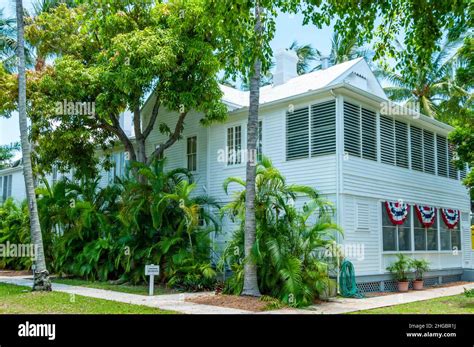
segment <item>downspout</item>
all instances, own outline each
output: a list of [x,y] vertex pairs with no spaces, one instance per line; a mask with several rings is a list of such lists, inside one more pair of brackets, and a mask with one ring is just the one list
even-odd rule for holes
[[[335,174],[336,182],[336,219],[337,225],[341,225],[341,213],[340,190],[341,190],[340,186],[341,162],[340,164],[341,156],[341,118],[342,110],[341,97],[339,97],[335,94],[333,89],[331,89],[330,93],[334,98],[336,102],[336,176]],[[337,248],[336,251],[337,263],[337,268],[336,289],[337,293],[340,293],[340,287],[339,278],[340,272],[339,253]],[[336,236],[337,246],[341,243],[339,232]]]

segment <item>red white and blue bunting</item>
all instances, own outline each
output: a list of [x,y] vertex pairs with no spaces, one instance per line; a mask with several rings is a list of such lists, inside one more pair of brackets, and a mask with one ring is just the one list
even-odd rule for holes
[[459,210],[441,208],[441,212],[443,220],[446,225],[449,229],[454,229],[458,223],[459,221]]
[[407,218],[408,216],[408,209],[409,205],[405,203],[401,202],[392,202],[386,201],[385,204],[388,215],[391,221],[394,225],[402,225]]
[[416,214],[417,214],[419,220],[424,227],[427,228],[431,227],[434,224],[435,220],[436,212],[436,208],[431,206],[427,206],[415,205]]

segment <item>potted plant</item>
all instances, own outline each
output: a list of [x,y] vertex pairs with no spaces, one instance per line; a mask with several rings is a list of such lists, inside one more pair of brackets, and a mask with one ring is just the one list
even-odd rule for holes
[[409,258],[402,254],[397,254],[398,260],[393,263],[389,266],[387,268],[388,271],[393,274],[395,278],[398,282],[398,292],[408,292],[409,283],[407,274],[410,270],[411,266]]
[[415,271],[415,279],[413,283],[413,288],[416,290],[422,290],[423,288],[423,273],[429,270],[429,263],[427,260],[423,259],[413,259],[411,262],[411,266]]

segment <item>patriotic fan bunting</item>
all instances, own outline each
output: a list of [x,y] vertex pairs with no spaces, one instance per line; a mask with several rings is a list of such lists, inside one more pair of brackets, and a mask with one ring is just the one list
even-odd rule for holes
[[394,225],[402,225],[407,218],[408,214],[408,209],[409,205],[405,203],[399,202],[388,202],[388,200],[385,204],[388,215],[391,221]]
[[459,210],[447,209],[443,208],[441,209],[442,215],[442,217],[444,222],[449,229],[451,229],[455,228],[459,221]]
[[434,223],[436,214],[436,207],[415,205],[416,213],[418,217],[419,220],[424,227],[427,228],[431,227]]

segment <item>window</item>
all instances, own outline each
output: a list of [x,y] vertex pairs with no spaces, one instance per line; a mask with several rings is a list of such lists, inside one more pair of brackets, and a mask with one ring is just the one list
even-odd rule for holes
[[9,176],[3,176],[3,180],[1,176],[0,179],[0,191],[2,199],[1,200],[2,202],[6,201],[6,199],[10,197],[12,193],[12,175],[7,175]]
[[307,106],[306,108],[295,110],[292,112],[287,112],[286,121],[286,129],[287,133],[286,140],[286,154],[287,160],[305,158],[309,158],[309,110]]
[[457,174],[457,169],[453,161],[454,160],[454,156],[455,148],[452,144],[448,143],[448,162],[449,178],[454,179],[458,179]]
[[197,169],[197,136],[187,137],[187,169],[191,171],[196,171]]
[[[457,250],[461,250],[461,240],[460,229],[459,222],[454,229],[449,229],[440,217],[440,236],[441,250],[453,251]],[[438,210],[438,213],[441,214],[441,210]]]
[[262,121],[259,121],[258,124],[258,131],[257,150],[257,160],[260,161],[263,154],[263,125]]
[[241,164],[242,160],[242,152],[241,154],[242,146],[242,129],[241,124],[237,126],[229,127],[227,130],[227,154],[228,152],[227,161],[227,165],[232,165]]
[[355,156],[360,156],[361,147],[360,134],[360,112],[359,107],[348,102],[344,102],[344,148],[345,152]]
[[334,100],[317,104],[311,106],[311,156],[333,154],[336,152],[336,104]]
[[[438,216],[435,216],[435,220],[433,226],[429,228],[425,228],[419,220],[418,216],[414,215],[414,241],[415,251],[421,251],[438,250],[438,239],[437,220]],[[413,212],[416,214],[416,211]]]
[[437,149],[437,158],[438,172],[438,176],[441,176],[448,177],[447,158],[447,141],[446,137],[445,137],[438,135],[436,137],[437,145],[436,143]]
[[377,161],[377,133],[376,116],[375,112],[366,109],[344,101],[344,133],[345,139],[344,141],[345,151],[351,154],[362,158]]
[[388,213],[385,206],[385,202],[382,202],[382,221],[383,243],[383,251],[407,251],[411,250],[411,229],[410,225],[411,211],[409,211],[407,218],[402,225],[393,225],[389,218]]
[[424,130],[423,131],[424,156],[424,172],[432,174],[435,174],[435,140],[434,133]]
[[380,116],[380,130],[381,152],[381,162],[386,164],[395,165],[395,135],[393,126],[394,124],[392,119],[384,116]]
[[413,126],[412,125],[410,129],[411,133],[411,169],[423,172],[423,144],[422,129]]
[[408,124],[399,121],[395,121],[395,140],[396,144],[395,149],[396,162],[396,166],[407,168],[409,167],[409,163],[408,132]]
[[119,152],[121,153],[116,153],[112,154],[111,158],[110,158],[112,166],[108,173],[108,178],[109,182],[113,182],[114,181],[116,177],[123,177],[125,174],[125,153],[123,152]]

